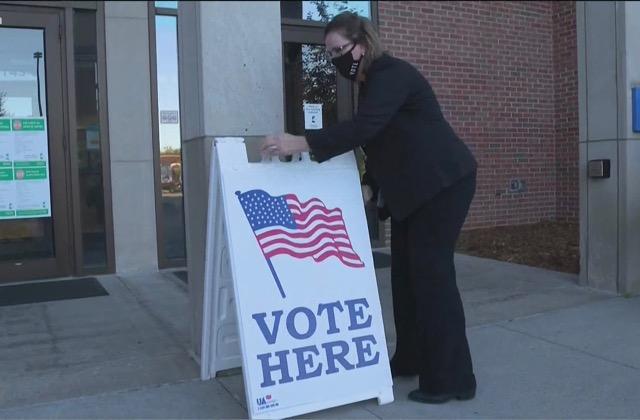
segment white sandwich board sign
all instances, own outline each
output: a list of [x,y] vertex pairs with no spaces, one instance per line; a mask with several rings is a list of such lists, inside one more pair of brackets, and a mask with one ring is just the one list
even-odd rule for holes
[[[319,165],[304,155],[300,161],[249,163],[244,142],[239,138],[220,138],[214,142],[211,168],[205,292],[216,296],[205,300],[205,319],[209,313],[209,322],[215,324],[210,315],[225,310],[212,307],[229,299],[220,299],[221,280],[217,279],[224,258],[229,260],[228,271],[232,281],[248,411],[251,418],[284,418],[376,397],[381,405],[394,400],[380,303],[356,163],[352,154],[346,154]],[[204,349],[216,340],[210,337],[203,339],[203,354],[216,353],[216,349]],[[221,256],[215,248],[228,250],[228,257]]]

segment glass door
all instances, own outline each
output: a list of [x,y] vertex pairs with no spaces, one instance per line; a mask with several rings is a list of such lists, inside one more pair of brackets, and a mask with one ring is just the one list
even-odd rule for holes
[[73,254],[70,244],[66,180],[66,162],[64,142],[60,24],[60,14],[40,8],[37,13],[21,13],[0,8],[0,283],[4,283],[38,278],[57,277],[70,274]]

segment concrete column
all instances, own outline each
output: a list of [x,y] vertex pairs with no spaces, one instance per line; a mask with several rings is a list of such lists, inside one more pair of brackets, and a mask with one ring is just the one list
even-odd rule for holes
[[118,273],[127,273],[158,270],[157,251],[154,169],[151,123],[149,46],[147,1],[107,1],[105,5],[106,56],[108,96],[109,134],[116,268]]
[[209,167],[212,138],[222,136],[258,136],[284,129],[280,4],[275,1],[227,1],[203,2],[181,1],[179,5],[179,59],[185,194],[185,216],[190,294],[192,305],[192,335],[194,352],[199,356],[202,319],[202,299]]
[[622,159],[620,165],[620,171],[623,181],[620,188],[622,198],[620,208],[620,217],[623,222],[620,227],[620,255],[619,264],[620,268],[619,289],[620,293],[640,294],[640,133],[633,133],[632,128],[631,87],[640,86],[640,2],[628,1],[624,3],[624,45],[623,49],[624,61],[620,82],[622,86],[621,98],[625,106],[621,110],[622,118],[621,131],[623,139],[620,145],[620,155]]
[[[579,103],[580,130],[581,252],[581,282],[586,285],[622,294],[640,293],[640,183],[640,135],[631,131],[631,86],[640,85],[640,4],[635,2],[589,1],[577,3]],[[611,177],[607,179],[590,179],[586,171],[588,162],[595,159],[611,159]]]

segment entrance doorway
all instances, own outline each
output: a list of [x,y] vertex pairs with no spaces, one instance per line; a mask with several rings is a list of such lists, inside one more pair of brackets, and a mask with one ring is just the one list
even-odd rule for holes
[[0,8],[0,262],[1,282],[28,280],[36,278],[65,276],[71,274],[73,253],[70,249],[70,216],[69,211],[64,136],[62,51],[60,30],[62,16],[60,11],[40,8],[38,13],[24,13]]
[[[286,132],[297,135],[304,135],[305,131],[327,127],[352,117],[354,110],[354,90],[353,83],[337,73],[335,68],[326,57],[324,45],[324,26],[331,17],[344,10],[352,10],[364,16],[370,16],[370,2],[346,2],[338,4],[330,4],[326,10],[313,2],[281,2],[283,66],[284,70],[285,116]],[[385,246],[384,224],[377,219],[376,203],[370,202],[365,205],[371,243],[373,247]],[[358,148],[356,155],[361,175],[364,171],[364,153]],[[351,8],[356,3],[360,10]]]

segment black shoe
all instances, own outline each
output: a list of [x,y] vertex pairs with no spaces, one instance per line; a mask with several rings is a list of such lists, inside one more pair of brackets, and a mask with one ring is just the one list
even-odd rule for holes
[[451,393],[435,394],[426,392],[419,389],[410,392],[408,396],[409,399],[416,402],[428,404],[440,404],[445,403],[453,399],[464,401],[473,399],[476,393],[476,389],[474,388],[467,391],[455,393]]

